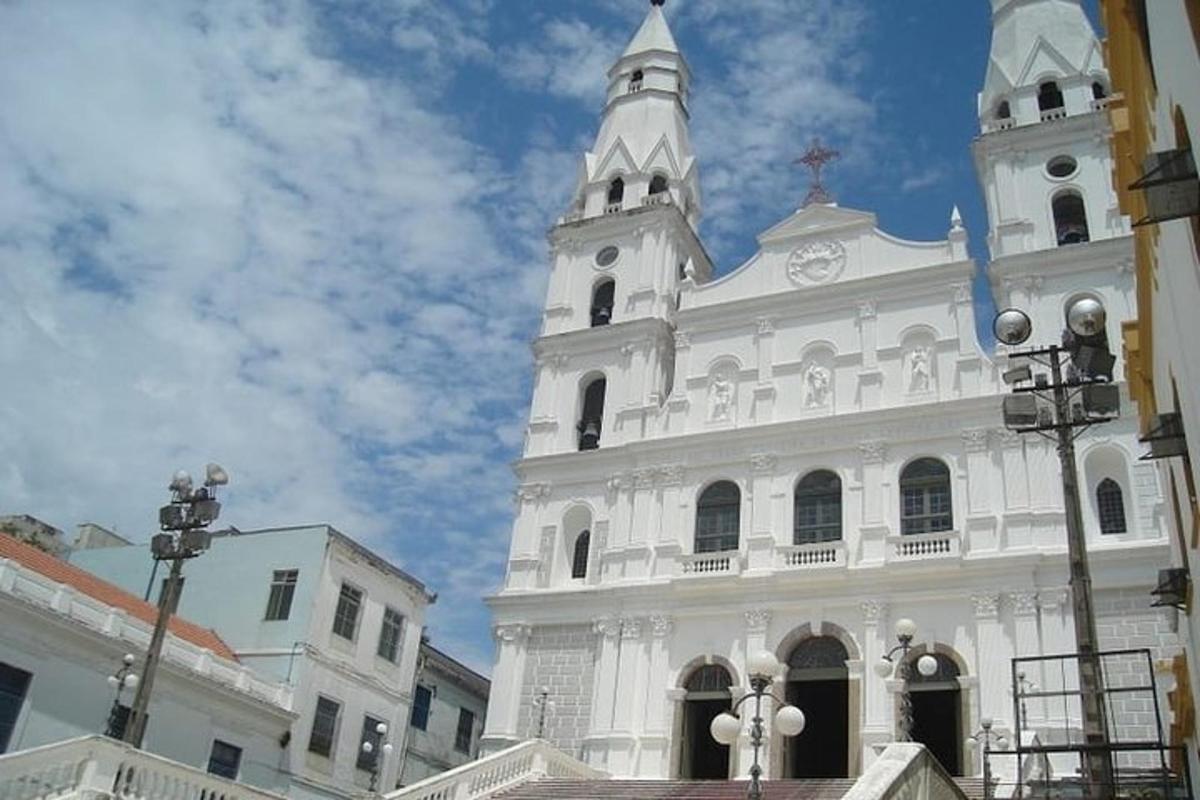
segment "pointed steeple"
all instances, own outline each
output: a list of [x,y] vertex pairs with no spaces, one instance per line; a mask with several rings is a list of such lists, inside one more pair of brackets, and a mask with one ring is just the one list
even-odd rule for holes
[[623,59],[656,50],[671,53],[678,54],[679,50],[664,15],[661,2],[653,2],[649,11],[642,25],[622,55]]
[[608,72],[609,85],[602,123],[592,150],[586,154],[570,219],[584,219],[648,205],[676,205],[693,225],[699,224],[699,181],[688,129],[687,95],[691,76],[663,13],[663,0],[655,0],[630,44]]
[[1107,94],[1108,76],[1103,64],[1101,46],[1079,0],[992,0],[993,30],[987,74],[979,100],[981,127],[985,133],[1096,111],[1095,102]]

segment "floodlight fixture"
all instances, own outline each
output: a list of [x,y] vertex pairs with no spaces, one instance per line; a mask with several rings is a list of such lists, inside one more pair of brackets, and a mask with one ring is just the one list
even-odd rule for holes
[[1097,297],[1086,295],[1075,300],[1066,310],[1066,319],[1067,327],[1076,335],[1082,337],[1094,337],[1104,333],[1107,316],[1103,303]]
[[1026,313],[1016,308],[1009,308],[1001,311],[995,316],[993,324],[993,331],[998,341],[1009,346],[1019,346],[1028,340],[1032,333],[1032,321]]
[[1012,385],[1029,381],[1033,378],[1031,367],[1027,364],[1022,364],[1019,366],[1013,367],[1002,373],[1003,381],[1008,385]]
[[1039,424],[1040,419],[1038,398],[1033,395],[1027,394],[1005,396],[1002,400],[1002,413],[1005,426],[1010,429],[1034,427]]

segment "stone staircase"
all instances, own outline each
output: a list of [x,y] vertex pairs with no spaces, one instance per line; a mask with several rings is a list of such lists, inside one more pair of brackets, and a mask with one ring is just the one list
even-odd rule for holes
[[[544,779],[525,784],[496,795],[494,800],[745,800],[748,785],[743,781],[694,781],[564,780]],[[854,779],[769,780],[763,783],[763,800],[841,800],[855,783]],[[978,778],[959,778],[954,780],[970,800],[984,800],[982,780]]]

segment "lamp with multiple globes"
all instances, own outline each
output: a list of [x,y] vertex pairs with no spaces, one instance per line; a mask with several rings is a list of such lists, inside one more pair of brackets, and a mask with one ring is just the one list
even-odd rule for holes
[[381,771],[383,762],[393,751],[393,745],[385,738],[389,730],[385,723],[381,722],[376,725],[375,730],[379,744],[379,754],[375,755],[376,745],[370,740],[362,741],[361,748],[363,753],[374,757],[370,759],[370,777],[369,792],[373,794],[377,791],[378,778]]
[[[916,623],[909,618],[902,618],[895,624],[895,633],[899,643],[880,658],[873,668],[880,678],[887,679],[895,673],[897,678],[902,681],[900,696],[900,708],[897,723],[897,740],[904,742],[911,741],[913,718],[910,689],[911,667],[908,655],[912,647],[912,643],[918,631]],[[938,661],[930,654],[924,654],[917,659],[916,667],[921,676],[930,677],[938,671]],[[898,661],[895,656],[900,653]]]
[[137,658],[131,653],[127,653],[123,656],[121,666],[115,673],[107,677],[106,682],[115,691],[115,695],[106,724],[105,735],[117,739],[121,738],[127,719],[124,714],[121,702],[122,693],[126,689],[136,689],[139,683],[139,676],[131,670]]
[[770,690],[775,679],[783,672],[784,668],[771,652],[760,651],[749,655],[746,664],[752,691],[740,699],[731,709],[716,716],[710,724],[710,732],[714,739],[721,744],[731,746],[737,742],[741,734],[743,722],[737,713],[742,704],[754,700],[754,711],[751,720],[750,737],[753,750],[753,761],[750,771],[750,782],[747,797],[751,800],[762,800],[762,769],[759,762],[760,751],[763,744],[764,729],[762,707],[764,697],[770,697],[778,706],[774,721],[774,729],[784,736],[793,737],[803,732],[806,722],[805,714],[798,708],[787,704],[775,696]]

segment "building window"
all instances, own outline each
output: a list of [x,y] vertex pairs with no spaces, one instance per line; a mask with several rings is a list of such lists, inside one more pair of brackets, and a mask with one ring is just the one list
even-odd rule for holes
[[308,747],[309,752],[328,757],[333,753],[338,719],[340,711],[340,703],[318,695]]
[[644,72],[640,69],[634,71],[631,75],[628,86],[629,92],[637,92],[642,90],[644,81]]
[[839,477],[833,472],[823,470],[808,474],[797,485],[794,496],[794,544],[809,544],[842,540],[842,502],[841,497],[842,485]]
[[394,663],[398,661],[402,636],[404,617],[394,609],[387,607],[384,613],[378,645],[377,654],[390,662]]
[[1097,81],[1092,84],[1092,88],[1093,98],[1096,100],[1101,100],[1107,98],[1107,92],[1104,86],[1101,82]]
[[668,181],[666,177],[660,174],[655,174],[652,179],[649,186],[649,194],[653,196],[662,194],[668,192]]
[[1096,491],[1098,512],[1102,534],[1122,534],[1127,532],[1127,528],[1122,490],[1118,483],[1110,478],[1105,478],[1098,486]]
[[415,692],[410,725],[415,728],[423,731],[427,729],[431,706],[431,702],[433,694],[431,689],[422,685],[418,685]]
[[[383,735],[378,732],[378,726],[385,723],[381,720],[368,715],[364,715],[362,732],[356,760],[356,767],[361,770],[372,771],[375,767],[383,741]],[[369,742],[371,746],[370,752],[366,752],[362,745]]]
[[333,632],[339,636],[351,641],[355,638],[362,598],[362,591],[344,582],[341,587],[333,625]]
[[1057,83],[1052,81],[1040,85],[1037,99],[1039,108],[1043,112],[1063,108],[1064,104],[1063,95]]
[[622,177],[616,177],[610,182],[607,198],[607,202],[610,207],[615,206],[620,207],[623,202],[623,198],[625,185]]
[[607,325],[611,322],[615,298],[615,280],[608,279],[598,283],[593,290],[592,302],[590,311],[591,327],[598,327]]
[[694,549],[696,553],[731,551],[739,548],[740,515],[740,491],[735,483],[728,481],[720,481],[709,486],[701,495],[697,504],[697,512]]
[[455,746],[455,750],[461,753],[468,754],[470,753],[473,736],[474,723],[475,717],[473,712],[461,707],[456,731]]
[[271,621],[288,620],[298,578],[298,570],[274,570],[265,616],[265,620]]
[[902,535],[930,533],[951,530],[953,526],[950,478],[949,470],[943,462],[930,458],[922,458],[909,464],[903,471],[900,481]]
[[33,674],[7,664],[0,663],[0,753],[6,752],[32,678]]
[[597,449],[600,443],[606,388],[606,379],[601,377],[595,379],[588,384],[584,392],[583,407],[581,416],[577,426],[579,437],[578,447],[580,451]]
[[1067,191],[1056,195],[1052,203],[1052,209],[1058,246],[1063,246],[1088,242],[1090,238],[1083,198],[1079,193],[1072,191]]
[[584,530],[576,539],[573,550],[572,571],[571,575],[573,579],[586,579],[588,563],[590,543],[590,531]]
[[214,739],[206,772],[231,780],[237,780],[239,772],[242,753],[242,748],[230,744],[219,740]]
[[998,105],[996,109],[995,116],[997,120],[1006,120],[1011,119],[1011,107],[1009,101],[1003,100]]

